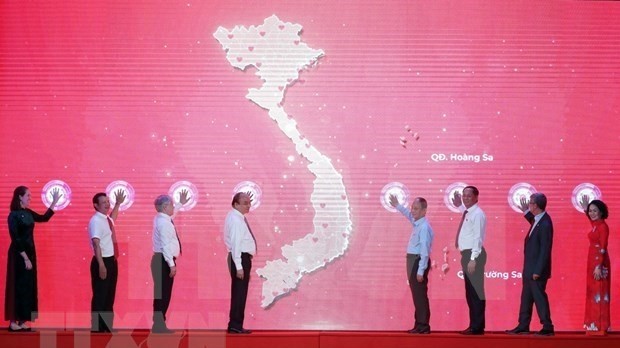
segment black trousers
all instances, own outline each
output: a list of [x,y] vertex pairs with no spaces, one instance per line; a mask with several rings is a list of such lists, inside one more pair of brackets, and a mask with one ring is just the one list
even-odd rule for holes
[[429,319],[430,321],[430,311],[428,295],[428,274],[430,269],[430,265],[425,269],[423,276],[423,282],[418,282],[417,278],[417,274],[419,263],[421,259],[419,255],[407,254],[407,269],[409,285],[412,295],[415,310],[414,317],[415,319],[414,328],[421,330],[430,330]]
[[153,328],[165,328],[166,314],[170,304],[173,285],[174,281],[174,277],[170,277],[170,268],[165,259],[162,253],[154,253],[151,262],[151,269],[154,285],[153,316]]
[[111,331],[113,327],[114,316],[113,307],[115,299],[116,288],[118,276],[118,265],[117,260],[113,257],[104,257],[103,261],[107,271],[107,275],[105,279],[99,278],[99,265],[97,259],[93,256],[90,267],[92,292],[93,294],[91,302],[91,329],[94,331]]
[[231,252],[228,255],[228,266],[231,277],[231,296],[229,318],[228,328],[242,329],[243,327],[245,307],[247,298],[252,262],[252,255],[248,253],[241,253],[242,268],[244,272],[244,280],[237,278],[237,269],[235,263],[233,262]]
[[481,252],[476,259],[476,265],[475,272],[470,275],[467,271],[467,266],[471,257],[471,249],[461,251],[461,262],[465,284],[466,299],[469,309],[469,328],[473,331],[481,331],[485,329],[485,316],[486,300],[484,286],[484,272],[487,256],[485,249],[482,248]]
[[530,277],[523,277],[523,283],[519,316],[519,327],[525,329],[529,329],[532,315],[533,304],[535,304],[537,312],[544,329],[551,330],[555,329],[551,319],[549,301],[546,292],[546,287],[548,279],[539,278],[538,280],[534,280]]

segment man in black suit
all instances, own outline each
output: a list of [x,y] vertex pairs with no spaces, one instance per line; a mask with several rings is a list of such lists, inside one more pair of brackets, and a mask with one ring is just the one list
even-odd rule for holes
[[534,303],[543,328],[535,334],[542,336],[554,336],[554,327],[551,320],[549,302],[546,292],[547,281],[551,276],[551,258],[553,238],[553,226],[551,218],[545,211],[547,202],[546,196],[541,193],[535,193],[530,196],[528,211],[525,200],[521,200],[521,207],[526,213],[524,217],[530,222],[531,226],[525,238],[524,253],[524,264],[522,276],[523,283],[518,326],[511,330],[506,330],[507,334],[528,334],[532,313],[532,307]]

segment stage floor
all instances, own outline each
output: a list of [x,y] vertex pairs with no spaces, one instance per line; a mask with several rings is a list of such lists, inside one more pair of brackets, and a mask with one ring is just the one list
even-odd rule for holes
[[112,334],[92,334],[88,331],[77,329],[73,331],[65,330],[41,329],[35,332],[21,333],[0,332],[0,347],[21,348],[116,348],[231,348],[242,347],[263,348],[293,347],[324,348],[359,347],[380,348],[415,346],[436,348],[462,346],[470,348],[481,347],[521,348],[556,347],[568,348],[579,347],[616,348],[620,347],[620,334],[616,333],[603,337],[592,337],[580,332],[561,332],[552,337],[522,336],[511,336],[501,333],[489,332],[482,336],[465,336],[452,332],[435,332],[429,335],[413,335],[402,332],[388,331],[256,331],[248,335],[231,335],[222,330],[185,330],[166,335],[152,334],[146,330],[120,330]]

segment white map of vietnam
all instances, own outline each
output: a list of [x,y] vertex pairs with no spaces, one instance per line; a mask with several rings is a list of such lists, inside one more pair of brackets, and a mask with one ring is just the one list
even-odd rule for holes
[[303,28],[298,24],[285,23],[273,14],[262,25],[246,27],[237,26],[230,31],[220,26],[213,35],[227,53],[227,59],[232,66],[244,70],[249,66],[254,66],[257,70],[257,74],[264,82],[260,89],[250,89],[247,98],[268,111],[269,116],[276,121],[279,128],[293,143],[297,152],[309,161],[308,169],[315,177],[310,198],[315,214],[313,220],[314,230],[302,238],[282,247],[283,259],[268,261],[264,267],[257,270],[257,274],[266,280],[263,282],[261,307],[266,308],[275,302],[278,297],[287,293],[296,288],[299,281],[304,274],[312,272],[326,265],[344,253],[348,247],[352,226],[348,199],[341,175],[336,170],[328,157],[319,152],[297,129],[297,123],[283,110],[282,103],[286,88],[298,79],[300,71],[313,64],[325,53],[321,50],[312,49],[300,40],[299,34]]

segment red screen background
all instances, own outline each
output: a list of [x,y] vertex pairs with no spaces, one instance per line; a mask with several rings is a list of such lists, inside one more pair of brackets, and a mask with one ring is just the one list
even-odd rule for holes
[[[480,205],[487,215],[487,330],[512,328],[517,320],[521,282],[511,274],[521,270],[523,237],[530,225],[506,203],[509,190],[515,183],[528,182],[549,198],[548,211],[554,222],[553,274],[548,289],[556,330],[580,330],[584,314],[588,220],[570,203],[574,188],[583,183],[596,184],[610,209],[610,251],[614,274],[620,257],[618,164],[620,72],[620,5],[612,2],[448,1],[204,1],[122,1],[6,2],[1,3],[0,133],[0,216],[8,216],[11,193],[17,185],[27,185],[33,193],[33,209],[42,213],[41,190],[49,180],[64,180],[72,189],[71,204],[35,230],[39,271],[40,326],[87,327],[90,323],[90,250],[87,231],[92,196],[117,179],[129,182],[136,191],[134,204],[118,216],[117,229],[123,251],[115,307],[117,327],[150,327],[152,288],[149,266],[154,198],[180,179],[192,182],[198,188],[197,206],[174,219],[184,244],[169,315],[170,327],[223,328],[227,322],[230,285],[221,230],[235,185],[247,179],[260,185],[263,194],[260,207],[248,215],[260,245],[253,269],[282,256],[280,247],[313,231],[311,196],[313,177],[291,143],[262,109],[244,97],[249,89],[262,85],[253,68],[241,71],[228,64],[225,51],[212,34],[219,28],[259,25],[270,15],[302,26],[301,41],[325,52],[315,65],[302,72],[299,81],[287,89],[283,106],[295,119],[301,132],[329,159],[344,179],[353,226],[345,255],[302,278],[296,289],[266,309],[260,307],[262,279],[253,274],[246,312],[246,327],[260,329],[400,330],[411,327],[413,307],[405,273],[405,248],[412,228],[404,218],[383,208],[379,199],[383,186],[391,182],[402,182],[412,194],[429,200],[428,217],[436,233],[431,259],[442,265],[445,246],[450,270],[430,272],[431,325],[437,330],[460,330],[468,324],[463,282],[457,275],[460,260],[452,246],[460,216],[449,210],[443,201],[446,187],[458,181],[480,188]],[[493,161],[433,161],[433,154],[491,154]],[[618,277],[612,277],[612,324],[618,321]],[[6,251],[10,242],[6,224],[0,243]],[[492,272],[509,273],[508,279],[493,277]],[[6,264],[6,252],[0,252],[0,265]]]

